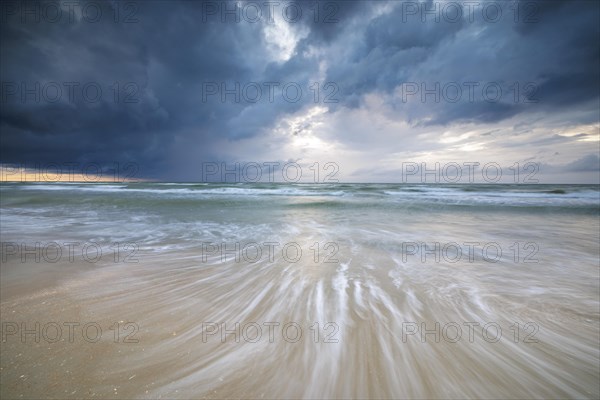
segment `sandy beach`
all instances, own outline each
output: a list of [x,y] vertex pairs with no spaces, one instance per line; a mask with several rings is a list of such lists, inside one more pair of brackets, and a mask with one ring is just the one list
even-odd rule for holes
[[[565,194],[515,196],[506,188],[495,189],[505,197],[503,205],[491,204],[490,192],[468,192],[471,199],[480,198],[466,206],[451,195],[435,195],[444,203],[433,208],[404,196],[386,194],[390,187],[313,187],[245,188],[246,194],[217,187],[174,192],[160,186],[115,188],[87,187],[54,190],[16,185],[3,187],[2,230],[3,250],[1,298],[2,331],[2,398],[423,398],[504,398],[597,397],[599,318],[598,311],[597,208],[586,199],[589,188],[566,188]],[[40,244],[39,263],[35,253],[7,247],[6,242]],[[93,242],[103,253],[97,262],[91,249],[85,259],[78,251]],[[47,206],[30,207],[25,199],[44,196]],[[54,230],[55,219],[62,219],[65,229]],[[73,261],[69,260],[67,243],[73,243]],[[55,263],[57,246],[62,247],[63,257]],[[61,203],[76,191],[76,202]],[[471,256],[465,243],[474,243]],[[135,252],[123,245],[136,243]]]

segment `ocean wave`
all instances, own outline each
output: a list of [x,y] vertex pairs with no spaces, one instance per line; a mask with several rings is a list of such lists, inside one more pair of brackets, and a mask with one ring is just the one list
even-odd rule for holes
[[[8,196],[8,204],[18,201],[31,204],[46,200],[51,201],[53,196],[38,196],[34,192],[49,192],[71,196],[70,201],[79,202],[84,200],[90,203],[99,201],[105,204],[113,201],[119,204],[131,200],[144,202],[197,201],[263,201],[269,198],[285,198],[284,206],[301,207],[329,207],[339,205],[347,207],[360,207],[365,205],[388,207],[392,204],[417,207],[430,205],[489,207],[541,207],[576,208],[580,207],[598,209],[600,205],[600,190],[594,185],[447,185],[357,184],[220,184],[198,183],[164,183],[110,184],[103,183],[91,184],[55,183],[2,185],[1,190],[5,193],[12,190],[20,193],[16,199],[12,196]],[[293,202],[298,198],[319,198],[319,201],[309,201],[298,204]],[[74,193],[82,193],[74,197],[70,195]]]

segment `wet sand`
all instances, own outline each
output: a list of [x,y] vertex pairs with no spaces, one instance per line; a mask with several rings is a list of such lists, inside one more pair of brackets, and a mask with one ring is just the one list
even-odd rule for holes
[[[419,274],[407,274],[399,268],[392,274],[379,268],[365,269],[358,255],[347,265],[321,266],[279,263],[259,265],[201,263],[197,255],[176,252],[133,266],[105,265],[18,295],[3,297],[1,305],[2,322],[25,322],[30,331],[38,321],[42,335],[37,344],[34,335],[10,335],[2,346],[2,398],[393,398],[557,398],[598,397],[598,314],[583,310],[580,304],[593,303],[593,296],[580,298],[580,303],[547,293],[534,296],[519,287],[519,281],[503,278],[503,284],[477,296],[466,292],[485,277],[488,282],[501,278],[490,269],[502,266],[462,266],[459,279],[452,279],[447,266],[429,265]],[[530,344],[523,340],[534,328],[521,332],[517,342],[510,326],[516,321],[523,325],[530,321],[540,328]],[[435,332],[435,323],[452,324],[446,331],[424,337],[406,334],[422,323]],[[502,336],[495,344],[486,340],[480,327],[493,321],[502,327]],[[62,339],[54,344],[48,341],[56,336],[49,323],[62,325]],[[81,327],[88,322],[103,329],[99,341],[95,327],[90,328],[85,339]],[[296,328],[289,328],[284,337],[281,327],[294,321],[303,331],[298,341]],[[72,343],[65,322],[77,322]],[[467,322],[479,323],[470,341]],[[456,336],[455,323],[463,330],[461,340],[451,343]],[[242,326],[237,338],[233,333],[237,321]],[[229,332],[222,342],[221,322]],[[263,335],[258,339],[254,323],[259,324]],[[120,323],[120,336],[115,338],[115,322]],[[315,340],[315,322],[319,322],[319,337]],[[492,328],[488,337],[494,340],[497,335]],[[370,253],[368,266],[378,256]],[[324,330],[327,321],[336,325]],[[274,336],[269,338],[269,322]],[[48,325],[45,338],[41,329]]]

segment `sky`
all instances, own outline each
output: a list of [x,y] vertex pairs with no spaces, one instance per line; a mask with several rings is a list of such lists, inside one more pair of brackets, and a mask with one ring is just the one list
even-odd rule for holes
[[166,181],[244,180],[258,173],[288,179],[300,170],[303,180],[357,182],[452,181],[461,169],[459,183],[468,182],[472,165],[474,181],[517,183],[599,183],[600,121],[600,3],[595,1],[300,1],[231,2],[227,1],[61,1],[2,1],[0,18],[0,162],[4,171],[43,169],[75,174],[118,171],[123,176]]

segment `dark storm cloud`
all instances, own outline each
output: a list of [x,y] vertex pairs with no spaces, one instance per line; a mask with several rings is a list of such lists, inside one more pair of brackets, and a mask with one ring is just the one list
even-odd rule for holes
[[[17,14],[9,14],[4,7],[0,31],[2,96],[0,162],[7,163],[59,162],[64,161],[112,163],[116,161],[136,161],[144,175],[169,177],[169,150],[187,148],[186,158],[215,159],[214,142],[260,137],[283,117],[291,115],[314,103],[309,87],[324,64],[324,81],[336,83],[338,103],[327,104],[330,113],[345,109],[361,109],[367,94],[387,95],[386,103],[398,118],[419,126],[498,122],[522,113],[565,112],[575,108],[594,109],[598,104],[600,62],[598,48],[598,2],[536,2],[534,9],[527,9],[532,2],[522,2],[523,12],[516,23],[508,6],[503,8],[504,18],[493,23],[476,14],[472,22],[466,14],[452,22],[442,15],[438,23],[413,12],[416,4],[420,10],[438,7],[434,2],[416,3],[346,1],[319,2],[316,16],[312,2],[293,2],[304,11],[298,23],[286,23],[287,33],[276,31],[270,35],[296,34],[293,51],[287,59],[275,61],[265,19],[255,23],[206,14],[206,2],[195,1],[174,2],[154,1],[132,3],[138,6],[130,21],[124,22],[132,10],[123,8],[125,3],[93,2],[102,6],[102,19],[92,24],[79,15],[86,2],[80,2],[73,22],[65,17],[55,23],[35,22],[30,14],[23,23],[18,12],[23,2],[15,2]],[[479,95],[469,102],[465,93],[459,102],[421,100],[419,93],[405,102],[397,92],[406,82],[433,84],[472,82],[496,82],[505,94],[498,102],[488,102]],[[231,94],[222,102],[220,94],[206,97],[207,83],[232,89],[237,84],[255,83],[264,89],[259,102],[233,101]],[[268,102],[264,82],[295,83],[305,91],[295,103],[278,97]],[[58,101],[33,101],[30,94],[21,102],[19,85],[48,87],[54,81],[63,89]],[[85,100],[80,90],[89,82],[99,84],[103,94],[98,101]],[[522,93],[520,101],[513,101],[511,89],[515,83],[535,82],[535,91]],[[73,100],[69,98],[67,84],[78,83]],[[233,2],[211,2],[219,7],[233,7]],[[119,22],[115,22],[115,10],[119,10]],[[572,120],[573,124],[595,121]],[[117,100],[114,84],[119,83]],[[528,97],[538,102],[522,101]]]
[[[173,139],[173,134],[185,124],[203,124],[207,130],[212,126],[218,130],[223,124],[211,124],[212,120],[221,121],[237,113],[235,105],[229,109],[218,103],[209,109],[202,101],[202,82],[241,79],[254,75],[251,66],[247,66],[242,44],[260,47],[260,31],[247,26],[243,33],[240,25],[202,23],[201,6],[190,2],[183,3],[157,2],[142,4],[135,17],[139,22],[115,23],[112,19],[115,10],[110,3],[93,2],[102,5],[102,17],[96,24],[81,20],[71,23],[66,17],[55,23],[36,23],[30,15],[29,23],[21,23],[17,15],[2,25],[2,79],[5,98],[2,105],[2,161],[8,163],[19,162],[96,161],[110,164],[116,160],[133,160],[150,168],[157,167],[165,148]],[[62,92],[61,98],[55,101],[55,92],[47,83],[57,83]],[[20,97],[21,85],[38,93]],[[88,98],[81,92],[85,84],[91,84]],[[115,97],[115,82],[119,82],[119,99]],[[101,87],[102,95],[97,99],[94,88]],[[70,97],[68,85],[76,85]]]
[[342,0],[335,0],[316,3],[310,0],[290,2],[303,10],[303,18],[298,18],[298,23],[306,26],[310,28],[310,33],[306,40],[309,43],[319,44],[330,43],[338,39],[343,36],[345,31],[344,27],[350,26],[353,21],[365,16],[369,9],[373,6],[372,2],[366,1]]
[[[489,122],[498,121],[529,110],[539,111],[559,107],[577,107],[583,103],[594,101],[590,108],[598,105],[600,56],[598,49],[599,26],[598,2],[534,2],[527,1],[520,4],[520,15],[516,16],[509,3],[493,3],[502,5],[502,17],[495,23],[478,11],[469,14],[465,11],[462,19],[453,20],[453,16],[440,12],[439,22],[434,21],[435,16],[424,13],[408,14],[406,6],[399,2],[393,10],[370,21],[362,36],[363,40],[353,45],[354,51],[344,62],[336,62],[329,72],[332,79],[338,82],[354,107],[357,94],[378,90],[389,93],[406,83],[424,84],[429,89],[451,83],[479,82],[474,101],[470,101],[465,91],[457,103],[442,94],[440,101],[431,96],[421,99],[422,89],[413,98],[424,106],[415,108],[400,103],[404,118],[417,122],[425,117],[428,125],[443,125],[455,122]],[[502,95],[497,101],[493,94],[487,98],[481,89],[487,84],[497,84],[502,90]],[[426,2],[418,10],[435,9],[431,2]],[[520,85],[518,102],[514,98],[516,82]]]
[[461,22],[455,23],[444,21],[437,23],[422,23],[420,18],[413,16],[409,18],[403,13],[401,5],[396,5],[392,11],[377,17],[367,23],[359,41],[354,43],[348,43],[351,47],[350,57],[342,62],[336,62],[331,70],[330,77],[343,88],[343,93],[350,96],[375,90],[391,91],[411,77],[416,66],[427,61],[429,53],[446,40],[451,40],[452,36],[461,29]]

